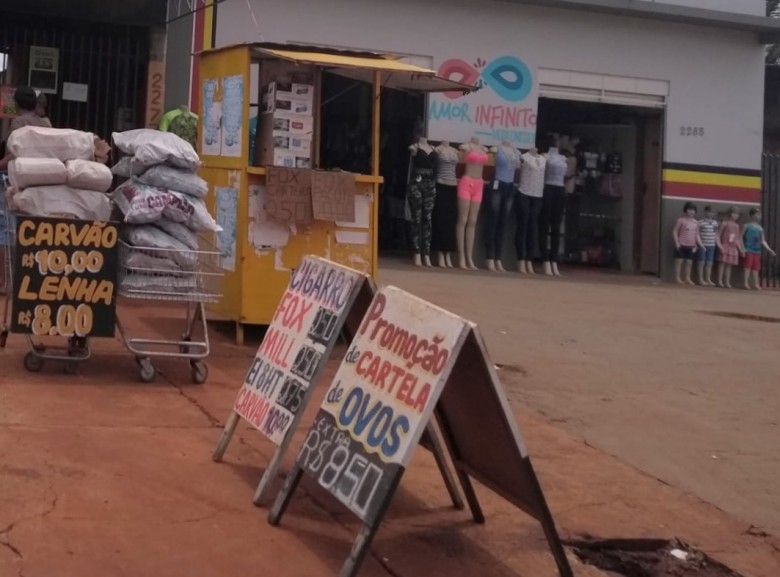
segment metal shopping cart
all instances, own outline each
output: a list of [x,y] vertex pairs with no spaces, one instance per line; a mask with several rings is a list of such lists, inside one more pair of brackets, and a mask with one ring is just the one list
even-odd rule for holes
[[[30,334],[25,334],[29,351],[24,358],[24,367],[31,372],[38,372],[42,370],[46,361],[62,362],[65,374],[76,374],[80,363],[91,358],[91,350],[88,337],[68,336],[65,344],[52,344],[57,337],[41,337],[37,338]],[[6,175],[0,175],[0,244],[0,248],[4,248],[5,272],[5,299],[0,336],[0,348],[4,348],[13,323],[13,316],[14,267],[16,263],[16,223],[17,217],[9,207],[6,198],[8,183]]]
[[[219,265],[220,254],[212,248],[215,244],[205,237],[201,237],[200,245],[208,250],[174,251],[167,249],[134,247],[120,240],[119,296],[124,298],[151,301],[164,301],[183,305],[186,312],[184,332],[178,340],[155,339],[130,337],[117,312],[117,328],[126,347],[136,357],[141,381],[147,384],[155,379],[157,371],[152,362],[153,358],[173,358],[189,360],[192,378],[195,384],[203,384],[208,379],[208,369],[204,361],[211,352],[204,304],[217,302],[221,297],[223,274]],[[199,325],[202,330],[202,340],[195,340],[195,330]],[[173,261],[183,266],[170,266]]]

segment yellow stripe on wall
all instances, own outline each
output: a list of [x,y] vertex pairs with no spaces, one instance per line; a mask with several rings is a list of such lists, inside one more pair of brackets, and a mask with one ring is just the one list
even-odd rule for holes
[[213,40],[213,34],[214,12],[213,0],[206,0],[207,7],[204,11],[204,29],[203,33],[204,43],[203,48],[205,51],[214,47]]
[[663,177],[664,181],[675,182],[690,184],[716,185],[743,188],[748,188],[761,189],[761,177],[755,176],[745,176],[688,171],[669,169],[663,170]]

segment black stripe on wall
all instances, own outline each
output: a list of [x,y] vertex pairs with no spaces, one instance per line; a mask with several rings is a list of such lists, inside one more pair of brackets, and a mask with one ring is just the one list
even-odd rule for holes
[[760,169],[753,170],[747,169],[725,167],[705,165],[700,165],[677,163],[669,163],[665,162],[662,167],[665,169],[721,174],[740,176],[759,177],[763,174]]

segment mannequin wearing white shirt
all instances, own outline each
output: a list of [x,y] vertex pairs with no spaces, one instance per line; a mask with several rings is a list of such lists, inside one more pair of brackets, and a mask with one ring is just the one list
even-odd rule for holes
[[565,185],[565,180],[567,169],[567,160],[559,151],[556,140],[551,140],[551,144],[546,155],[545,182],[540,220],[539,242],[546,275],[560,276],[558,265],[560,254],[561,227],[564,215],[566,198]]
[[539,216],[541,212],[546,162],[545,157],[540,154],[536,148],[532,148],[521,156],[520,181],[519,190],[516,202],[516,211],[517,225],[515,239],[518,263],[518,271],[522,274],[535,274],[532,262],[532,258],[538,253],[538,228]]
[[435,176],[436,180],[436,198],[433,213],[433,225],[432,248],[438,255],[438,266],[442,268],[453,268],[451,254],[457,252],[456,224],[458,217],[457,184],[456,170],[459,160],[458,150],[451,146],[448,141],[443,141],[435,148],[436,160]]

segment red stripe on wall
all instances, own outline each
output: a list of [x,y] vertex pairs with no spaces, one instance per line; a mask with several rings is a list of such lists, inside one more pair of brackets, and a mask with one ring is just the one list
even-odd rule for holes
[[204,45],[205,25],[205,17],[204,10],[197,10],[194,15],[193,36],[193,42],[192,71],[190,105],[191,110],[197,114],[200,114],[199,103],[199,66],[198,61],[195,55],[203,50]]
[[698,184],[671,182],[668,181],[664,183],[664,196],[669,197],[678,197],[704,199],[727,202],[760,203],[761,199],[761,192],[759,189],[702,184]]

